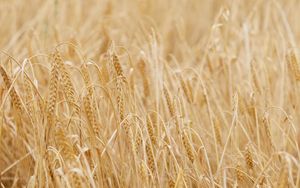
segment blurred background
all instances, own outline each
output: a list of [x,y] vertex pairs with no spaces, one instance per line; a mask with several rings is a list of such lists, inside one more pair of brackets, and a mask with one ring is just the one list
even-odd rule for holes
[[[84,49],[92,51],[96,48],[103,52],[109,41],[113,40],[119,45],[132,49],[143,48],[150,35],[155,32],[160,43],[163,47],[163,54],[172,54],[179,58],[187,52],[182,52],[182,45],[186,46],[186,51],[190,53],[199,53],[203,47],[198,46],[210,40],[209,36],[213,37],[215,44],[221,41],[219,34],[226,35],[226,44],[230,44],[231,37],[240,39],[233,42],[243,42],[243,31],[248,30],[250,39],[259,37],[263,40],[272,40],[272,36],[277,35],[294,41],[286,41],[286,43],[296,43],[300,36],[300,27],[297,21],[300,15],[300,2],[296,0],[283,1],[271,0],[254,0],[250,1],[236,0],[113,0],[68,0],[64,1],[54,0],[0,0],[0,48],[17,57],[25,57],[28,53],[29,46],[35,54],[48,51],[60,42],[76,42]],[[226,31],[221,33],[215,28],[220,28]],[[89,57],[89,51],[83,52]],[[280,41],[285,45],[285,41]]]

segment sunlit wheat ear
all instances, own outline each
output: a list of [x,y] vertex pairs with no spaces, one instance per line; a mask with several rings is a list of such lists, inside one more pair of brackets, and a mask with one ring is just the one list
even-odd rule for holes
[[172,171],[172,165],[173,161],[171,151],[168,145],[166,143],[164,146],[165,153],[165,157],[166,169],[168,171]]
[[146,123],[149,136],[151,141],[153,145],[156,145],[156,140],[153,127],[151,120],[150,115],[147,115],[146,119]]
[[65,130],[60,122],[58,122],[56,123],[55,134],[55,140],[60,151],[62,155],[66,161],[67,163],[71,163],[75,160],[73,148],[72,148],[71,144],[67,138]]
[[124,84],[127,83],[126,78],[123,73],[123,71],[118,57],[114,52],[111,57],[112,63],[116,73],[116,84],[117,94],[116,98],[117,100],[117,104],[119,115],[119,120],[127,135],[129,134],[130,123],[127,118],[126,120],[125,117],[125,99]]
[[138,149],[136,147],[135,140],[135,136],[132,130],[131,132],[130,130],[129,135],[131,147],[132,150],[131,150],[135,160],[136,158],[137,160]]
[[125,106],[124,93],[122,87],[122,81],[120,77],[117,77],[116,83],[117,93],[117,104],[119,115],[119,120],[127,135],[129,131],[130,124],[128,120],[129,119],[125,119]]
[[73,187],[80,188],[78,187],[82,187],[82,183],[83,183],[82,179],[78,173],[71,171],[75,168],[78,168],[79,166],[76,160],[75,154],[72,146],[70,141],[68,139],[64,128],[60,122],[57,122],[56,124],[55,137],[57,145],[65,161],[67,166],[66,169],[68,174],[69,174]]
[[94,132],[95,135],[98,136],[99,136],[100,131],[98,126],[97,125],[95,113],[92,107],[91,101],[91,97],[88,95],[83,98],[84,108],[87,118],[89,124],[91,128]]
[[120,81],[119,83],[122,88],[126,82],[127,83],[126,77],[125,76],[123,72],[123,70],[118,57],[115,53],[113,53],[111,58],[112,60],[112,62],[114,69],[115,70],[117,79],[121,80]]
[[123,121],[125,117],[124,112],[124,100],[122,91],[121,87],[119,83],[119,79],[117,79],[117,91],[118,89],[117,98],[117,105],[119,113],[120,121]]
[[143,182],[144,185],[148,180],[147,172],[145,164],[142,162],[139,164],[139,167],[138,172],[140,177]]
[[58,60],[52,57],[52,65],[50,75],[50,80],[49,93],[47,103],[46,113],[47,115],[47,120],[48,126],[52,126],[54,122],[55,110],[56,105],[57,101],[58,86],[59,78],[59,71]]
[[154,133],[157,137],[159,134],[160,124],[157,113],[153,113],[155,112],[151,113],[150,112],[150,116],[152,124],[152,125],[154,132]]
[[72,184],[74,188],[81,188],[83,186],[83,182],[82,179],[78,173],[72,172],[71,173],[71,177],[70,179],[72,180]]
[[153,153],[151,146],[149,142],[146,142],[146,149],[147,161],[148,167],[150,170],[152,174],[153,175],[154,175],[155,169],[155,163]]
[[[25,136],[23,133],[19,132],[19,130],[22,125],[21,117],[22,117],[23,110],[20,98],[15,89],[12,85],[11,81],[9,77],[6,72],[2,66],[0,66],[0,73],[2,77],[4,84],[7,90],[11,89],[10,90],[9,94],[11,98],[11,101],[12,105],[15,110],[13,113],[14,114],[17,127],[17,131],[22,134],[23,138]],[[0,102],[2,102],[1,100]]]
[[116,72],[116,75],[119,77],[124,77],[122,68],[120,63],[119,60],[118,56],[116,54],[112,54],[112,61],[114,68]]
[[150,94],[150,88],[148,79],[146,75],[147,75],[146,68],[146,64],[144,60],[142,59],[141,59],[138,65],[138,67],[142,77],[144,93],[144,97],[148,97]]
[[24,80],[24,90],[25,90],[26,108],[30,116],[33,117],[33,113],[34,109],[32,98],[33,99],[32,95],[32,91],[31,82],[30,82],[28,77],[25,77]]
[[168,179],[168,187],[171,188],[175,188],[175,183],[172,177],[169,176]]
[[194,90],[191,82],[193,81],[191,80],[186,80],[186,84],[187,90],[191,93],[189,93],[191,98],[191,102],[194,102],[194,94],[195,90]]
[[169,92],[165,86],[163,87],[163,91],[167,105],[169,112],[172,118],[174,118],[175,122],[176,130],[179,136],[180,136],[181,132],[180,134],[181,131],[178,119],[176,116],[175,111],[176,110],[175,105],[171,99],[170,96]]
[[124,119],[123,123],[122,121],[122,126],[125,131],[125,132],[128,136],[130,132],[131,123],[128,119]]
[[267,116],[264,116],[262,120],[262,122],[264,130],[266,137],[267,140],[269,144],[268,144],[265,146],[271,148],[269,149],[274,149],[274,147],[272,139],[271,132],[269,126],[269,121]]
[[185,131],[183,131],[182,134],[182,141],[187,154],[190,161],[193,163],[195,158],[194,155],[193,151],[192,146]]
[[167,105],[169,111],[171,116],[173,116],[171,117],[175,116],[175,112],[172,100],[171,101],[170,95],[167,89],[166,88],[165,86],[163,89],[163,91]]
[[300,71],[299,64],[296,57],[295,53],[292,51],[293,52],[289,52],[291,53],[286,56],[288,57],[286,57],[289,64],[291,70],[293,74],[296,79],[296,80],[300,80]]
[[248,169],[252,171],[254,168],[253,156],[251,151],[249,147],[247,145],[244,156],[245,157],[245,161],[248,168]]
[[192,94],[190,88],[189,89],[190,85],[189,87],[187,83],[186,85],[186,82],[182,79],[184,78],[180,77],[180,83],[184,94],[186,98],[189,103],[192,103]]
[[10,89],[11,88],[9,95],[10,95],[13,105],[19,113],[22,113],[22,107],[20,99],[16,91],[12,85],[11,81],[9,77],[6,72],[2,66],[0,66],[0,73],[3,79],[4,83],[6,87],[6,89]]
[[134,142],[134,147],[136,154],[137,154],[142,143],[142,136],[140,131],[138,129],[137,131]]
[[71,107],[74,107],[74,113],[77,114],[78,114],[80,110],[78,105],[76,104],[75,99],[75,90],[73,85],[71,79],[70,75],[65,66],[64,62],[60,53],[58,50],[56,50],[53,55],[54,61],[56,61],[58,65],[59,70],[62,77],[62,86],[63,84],[65,94],[68,102]]
[[81,69],[83,78],[85,85],[87,88],[88,94],[89,96],[93,96],[93,92],[94,94],[93,90],[92,83],[89,73],[88,69],[86,64],[85,64],[81,66]]
[[238,185],[244,184],[243,183],[245,178],[243,172],[242,173],[242,169],[240,165],[241,164],[237,164],[235,168],[235,172]]

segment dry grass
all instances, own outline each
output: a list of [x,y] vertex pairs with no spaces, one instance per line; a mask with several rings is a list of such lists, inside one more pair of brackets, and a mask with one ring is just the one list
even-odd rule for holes
[[300,83],[300,51],[299,47],[300,37],[300,2],[296,0],[258,0],[248,1],[212,0],[208,1],[192,0],[86,0],[82,1],[36,0],[0,0],[0,64],[0,187],[179,187],[300,187]]

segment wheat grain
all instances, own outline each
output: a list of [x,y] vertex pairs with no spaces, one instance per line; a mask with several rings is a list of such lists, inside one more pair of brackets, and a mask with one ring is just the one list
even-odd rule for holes
[[251,170],[253,170],[254,166],[253,157],[252,159],[252,154],[249,147],[246,147],[245,154],[245,159],[247,167]]
[[147,126],[147,128],[150,139],[153,145],[156,145],[156,139],[155,137],[153,128],[151,120],[150,115],[147,115],[146,120],[147,124],[146,122]]
[[62,77],[62,82],[64,89],[64,91],[66,95],[66,97],[70,105],[74,107],[74,113],[77,114],[78,114],[80,109],[79,108],[77,104],[76,106],[75,97],[75,90],[72,83],[70,76],[70,75],[67,70],[64,64],[64,62],[61,55],[59,51],[55,51],[54,54],[54,61],[56,61],[58,66],[58,68]]
[[52,66],[51,68],[50,79],[49,94],[47,102],[47,108],[46,113],[47,111],[47,118],[48,126],[52,126],[54,122],[55,109],[57,100],[58,87],[59,81],[58,62],[55,58],[53,59],[52,60]]
[[147,142],[146,145],[147,163],[149,168],[152,174],[155,172],[155,164],[152,150],[149,142]]
[[0,73],[2,77],[4,82],[7,89],[10,89],[11,87],[10,96],[11,96],[13,105],[19,113],[22,113],[22,107],[20,99],[17,93],[12,85],[11,81],[9,77],[6,72],[2,66],[0,66]]
[[190,143],[187,135],[184,131],[182,134],[182,138],[183,144],[188,156],[189,159],[193,164],[194,160],[194,156],[191,144]]
[[100,133],[100,131],[96,121],[96,119],[94,111],[92,107],[91,101],[91,97],[88,95],[84,97],[84,100],[83,98],[85,112],[88,120],[88,122],[90,126],[94,132],[94,133],[97,137]]

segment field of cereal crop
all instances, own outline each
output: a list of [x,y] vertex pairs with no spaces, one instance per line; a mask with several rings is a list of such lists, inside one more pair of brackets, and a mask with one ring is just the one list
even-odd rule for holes
[[54,188],[58,187],[75,188],[104,188],[108,187],[129,188],[157,187],[194,188],[268,187],[283,188],[300,188],[300,180],[300,1],[294,0],[92,0],[0,0],[0,187]]

